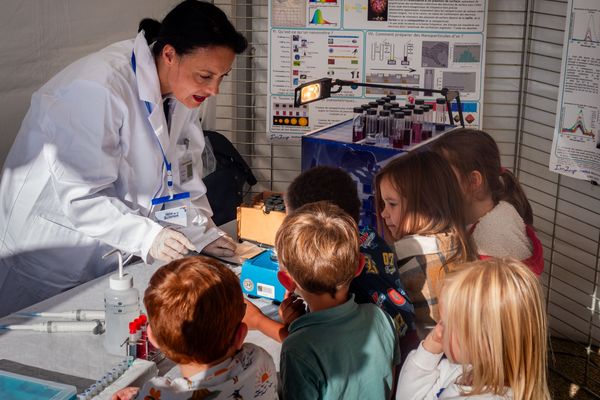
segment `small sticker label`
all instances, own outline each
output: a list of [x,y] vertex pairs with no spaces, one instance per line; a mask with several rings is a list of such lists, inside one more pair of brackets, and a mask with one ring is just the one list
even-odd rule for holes
[[155,212],[155,216],[158,221],[160,221],[185,227],[187,226],[187,210],[185,206],[174,208],[158,211]]
[[263,283],[258,283],[257,286],[257,294],[260,296],[274,299],[275,295],[275,287],[271,285],[261,284]]
[[253,284],[252,280],[248,279],[244,279],[243,284],[244,289],[249,292],[252,292],[254,288],[254,284]]

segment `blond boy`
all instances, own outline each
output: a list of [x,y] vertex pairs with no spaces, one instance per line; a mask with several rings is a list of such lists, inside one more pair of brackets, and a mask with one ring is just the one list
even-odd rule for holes
[[353,295],[348,294],[350,282],[362,269],[359,245],[358,229],[354,220],[337,206],[327,202],[316,202],[301,207],[286,217],[276,236],[276,247],[280,264],[279,279],[288,291],[298,293],[306,302],[310,312],[294,320],[289,326],[289,335],[283,342],[280,367],[282,392],[285,399],[336,399],[345,398],[378,399],[389,398],[393,392],[395,367],[399,362],[398,340],[393,322],[388,315],[373,304],[356,304]]

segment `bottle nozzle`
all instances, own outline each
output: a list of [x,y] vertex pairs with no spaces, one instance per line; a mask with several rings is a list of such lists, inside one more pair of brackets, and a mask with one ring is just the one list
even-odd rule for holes
[[111,255],[116,253],[118,257],[118,266],[119,278],[123,278],[123,257],[122,252],[118,249],[113,249],[107,253],[102,256],[102,259],[104,259]]

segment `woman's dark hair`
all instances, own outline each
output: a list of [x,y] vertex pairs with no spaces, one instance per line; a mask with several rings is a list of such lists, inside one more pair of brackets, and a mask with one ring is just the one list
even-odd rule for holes
[[245,37],[235,29],[223,11],[211,3],[197,0],[185,0],[173,8],[165,17],[162,22],[148,18],[144,19],[140,22],[138,32],[144,29],[144,34],[148,44],[155,43],[152,51],[155,56],[160,54],[165,45],[169,44],[175,48],[178,55],[188,54],[198,48],[220,46],[229,48],[237,54],[241,53],[247,48],[248,43]]

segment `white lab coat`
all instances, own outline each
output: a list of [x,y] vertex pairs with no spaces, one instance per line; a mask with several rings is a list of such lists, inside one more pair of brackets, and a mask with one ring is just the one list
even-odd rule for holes
[[[0,316],[28,305],[106,273],[115,266],[114,260],[102,260],[100,256],[114,247],[150,262],[148,251],[162,226],[154,220],[151,199],[166,195],[166,174],[158,138],[172,166],[175,192],[190,191],[193,211],[189,213],[189,227],[180,229],[194,244],[199,251],[223,234],[210,219],[212,214],[201,177],[204,140],[197,109],[192,110],[177,102],[172,112],[170,136],[165,119],[158,77],[154,59],[142,33],[136,39],[117,43],[73,63],[54,77],[32,96],[31,105],[5,163],[0,184]],[[194,177],[181,185],[178,162],[186,150],[186,141],[193,158]],[[132,49],[135,53],[137,67],[135,74],[132,67]],[[152,111],[150,115],[144,101],[150,102]]]

